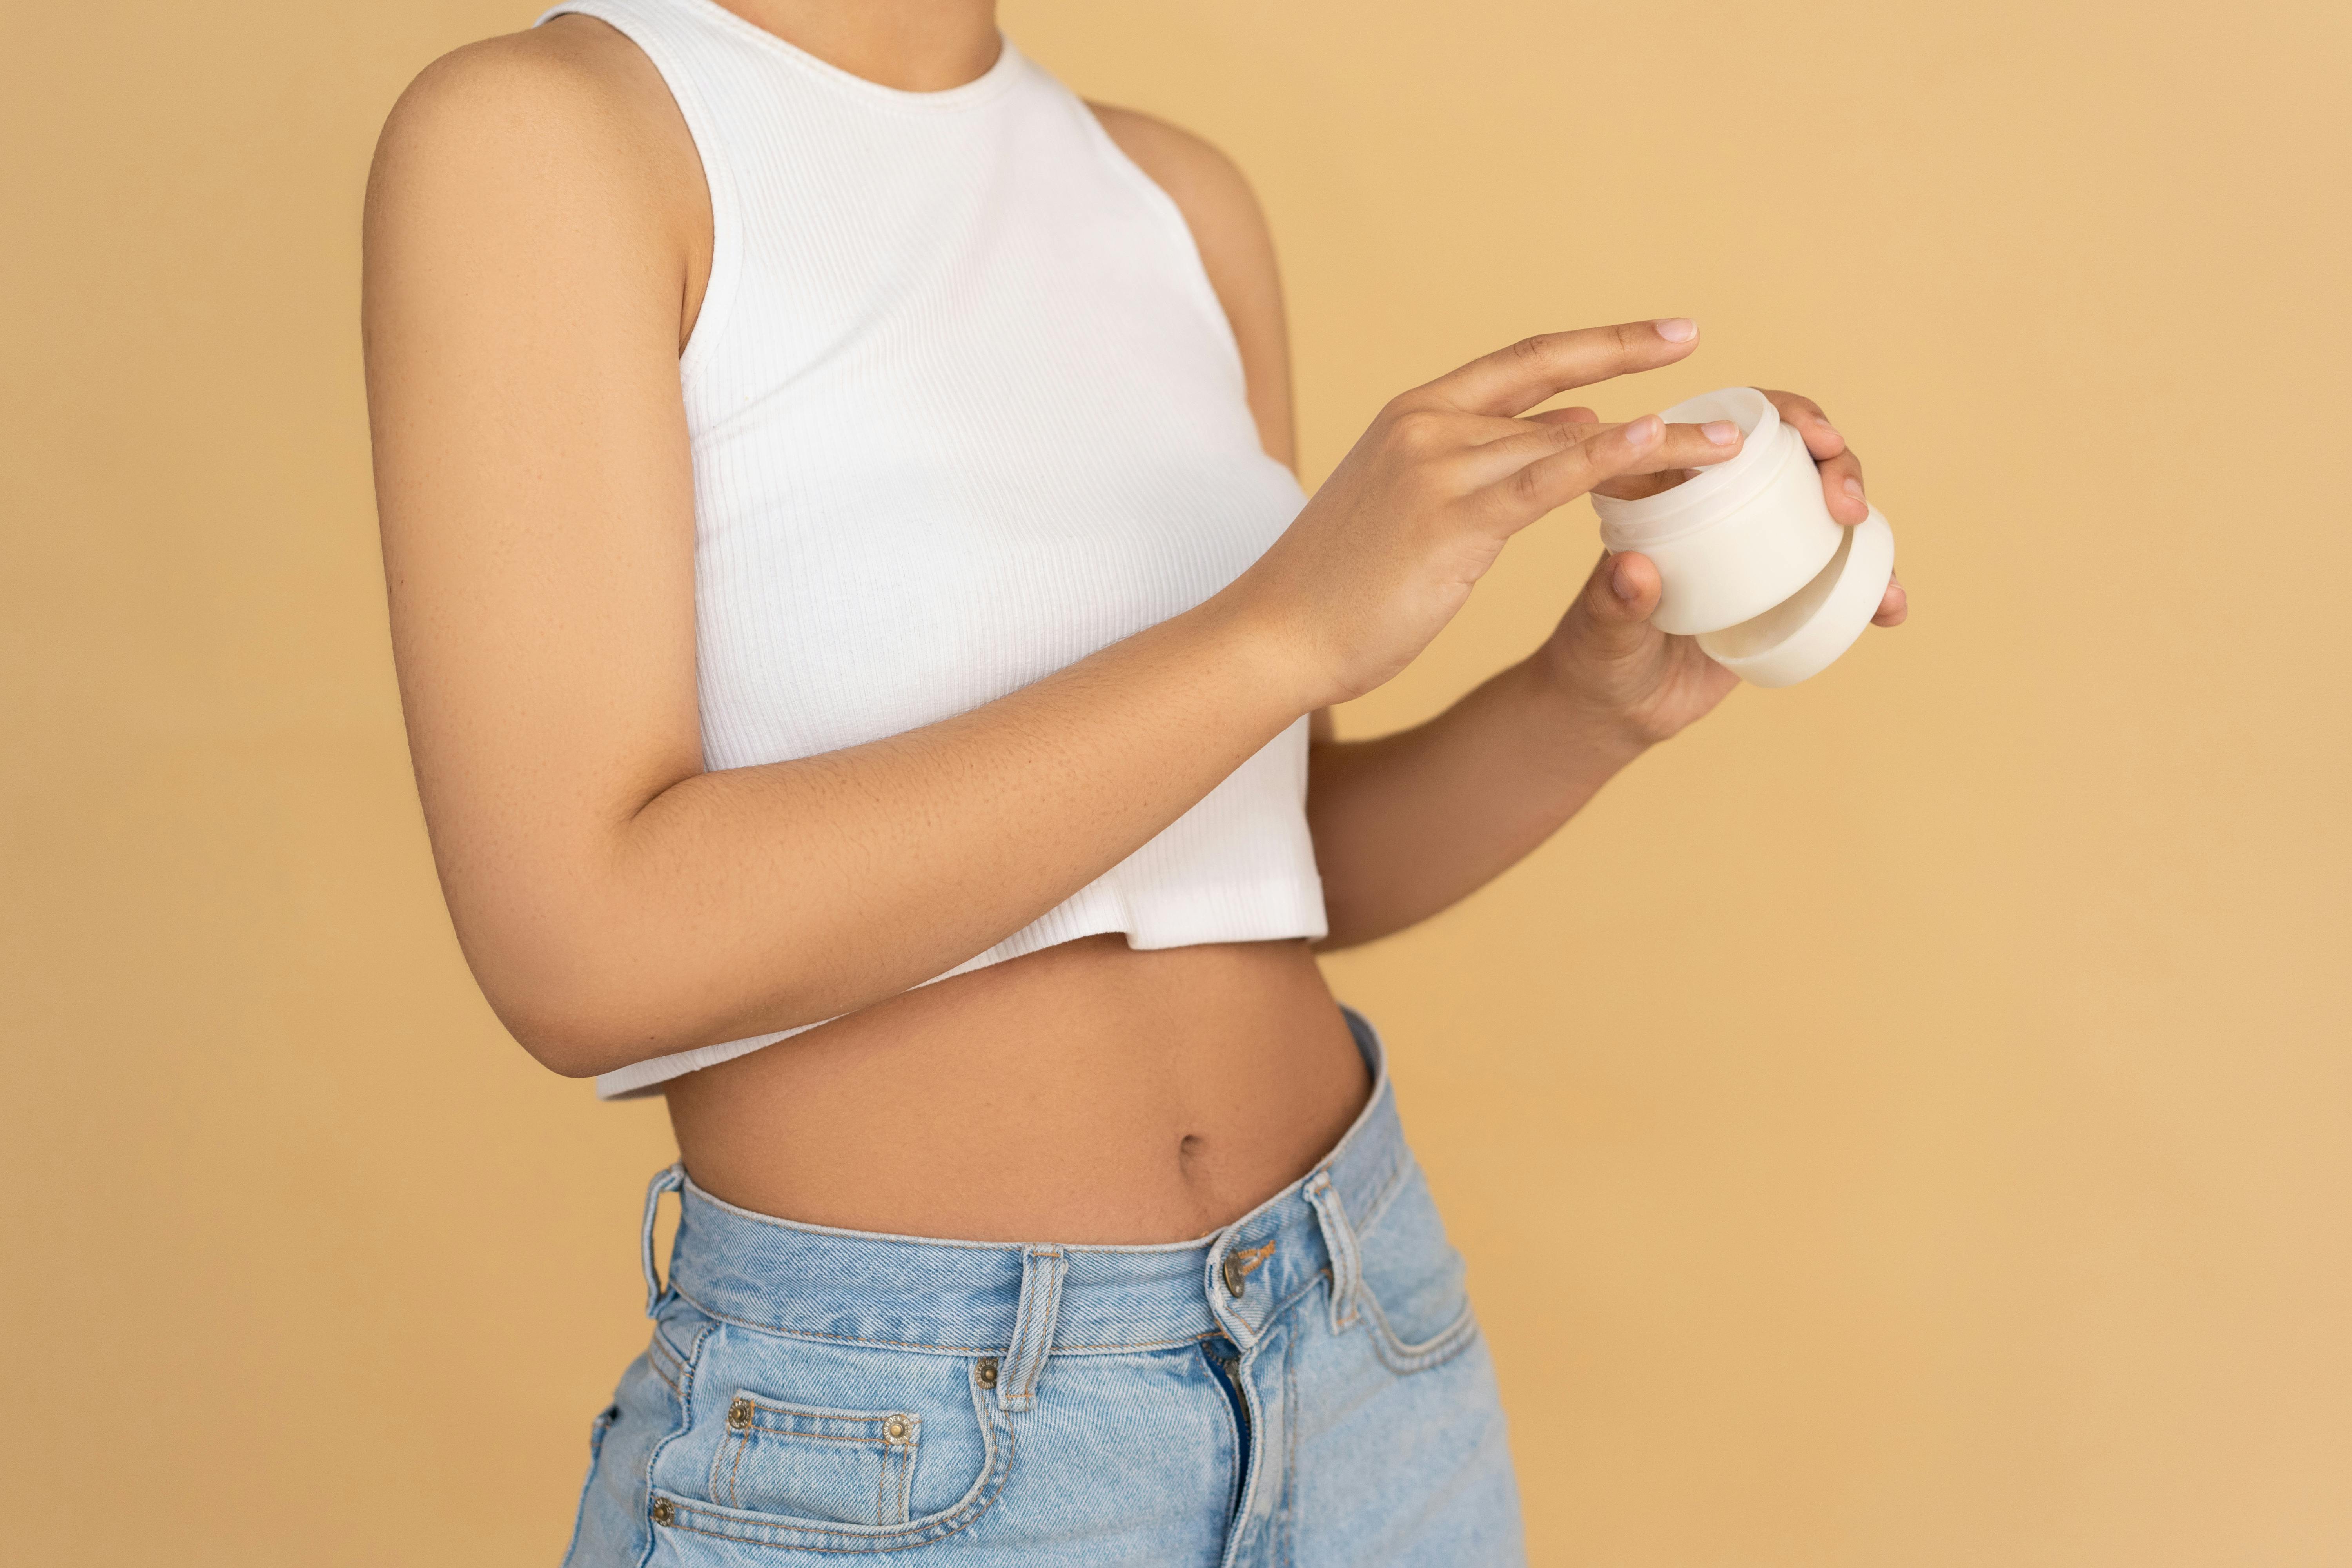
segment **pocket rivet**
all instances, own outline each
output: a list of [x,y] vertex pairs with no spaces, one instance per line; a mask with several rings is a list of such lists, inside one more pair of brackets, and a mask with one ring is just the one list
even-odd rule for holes
[[976,1369],[976,1376],[979,1385],[983,1388],[995,1388],[998,1380],[999,1365],[997,1358],[990,1357],[980,1360]]
[[892,1415],[885,1424],[885,1433],[887,1437],[895,1440],[902,1439],[907,1436],[908,1423],[904,1415]]
[[752,1423],[753,1408],[750,1399],[739,1397],[730,1402],[727,1414],[727,1424],[732,1429],[740,1431],[749,1428]]
[[653,1502],[651,1511],[652,1519],[657,1525],[667,1526],[673,1523],[675,1516],[675,1506],[667,1498],[656,1498]]

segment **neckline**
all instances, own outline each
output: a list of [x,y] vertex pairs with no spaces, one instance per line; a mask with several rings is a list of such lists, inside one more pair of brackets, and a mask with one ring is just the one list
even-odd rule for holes
[[818,57],[712,0],[674,0],[710,17],[714,22],[811,75],[881,104],[923,111],[942,111],[966,108],[998,96],[1018,75],[1023,58],[1010,38],[999,27],[997,58],[982,75],[951,88],[929,90],[898,89],[858,75]]

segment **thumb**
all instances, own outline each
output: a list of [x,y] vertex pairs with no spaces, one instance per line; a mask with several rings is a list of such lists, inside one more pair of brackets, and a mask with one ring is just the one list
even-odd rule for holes
[[1631,652],[1646,639],[1648,620],[1658,605],[1664,586],[1655,564],[1639,552],[1604,553],[1588,582],[1583,596],[1586,618],[1600,652]]

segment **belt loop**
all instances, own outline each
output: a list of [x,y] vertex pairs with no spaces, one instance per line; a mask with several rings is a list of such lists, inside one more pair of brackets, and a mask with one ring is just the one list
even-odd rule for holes
[[687,1177],[680,1162],[658,1173],[648,1184],[645,1203],[641,1240],[641,1258],[646,1287],[646,1316],[653,1317],[667,1288],[658,1272],[654,1253],[656,1222],[660,1200],[665,1194],[680,1190]]
[[1316,1214],[1331,1263],[1331,1326],[1336,1334],[1352,1326],[1358,1318],[1362,1266],[1357,1237],[1347,1215],[1339,1194],[1333,1185],[1328,1166],[1315,1173],[1307,1183],[1304,1194]]
[[1062,1247],[1043,1246],[1024,1248],[1022,1290],[1012,1340],[996,1385],[999,1406],[1007,1412],[1028,1410],[1033,1405],[1036,1385],[1049,1355],[1056,1331],[1060,1293],[1068,1265]]

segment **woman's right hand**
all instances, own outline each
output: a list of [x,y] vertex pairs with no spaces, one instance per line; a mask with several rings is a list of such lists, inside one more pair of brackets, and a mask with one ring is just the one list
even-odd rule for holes
[[1654,414],[1621,425],[1520,416],[1559,392],[1680,361],[1696,346],[1696,328],[1689,320],[1671,319],[1536,336],[1481,358],[1391,401],[1269,551],[1220,596],[1273,627],[1299,684],[1295,705],[1303,711],[1354,699],[1395,677],[1455,615],[1511,535],[1578,496],[1616,477],[1711,466],[1741,449],[1736,425],[1664,425]]

